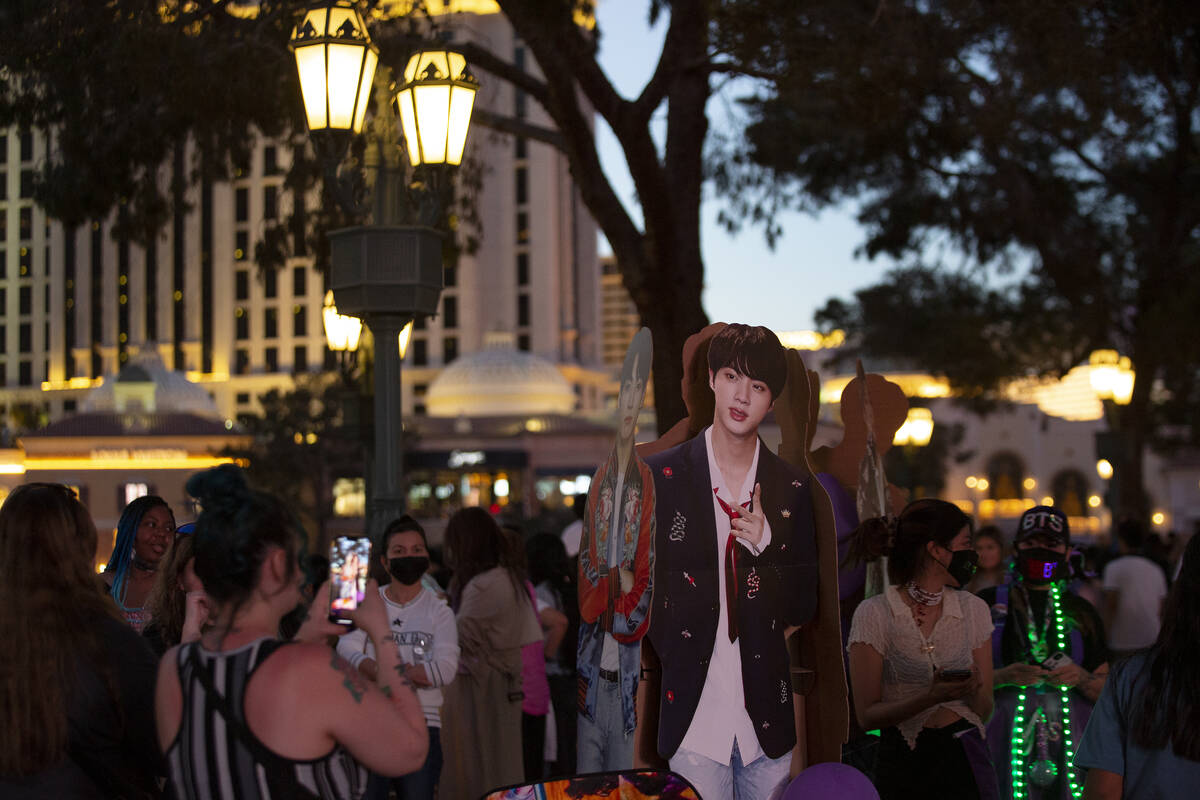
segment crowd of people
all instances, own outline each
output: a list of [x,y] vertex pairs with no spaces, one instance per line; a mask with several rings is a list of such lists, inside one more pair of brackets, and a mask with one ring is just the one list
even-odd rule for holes
[[[777,717],[791,721],[791,708],[734,708],[738,695],[716,685],[705,652],[738,654],[734,641],[761,641],[765,658],[734,666],[787,693],[781,621],[811,615],[813,581],[778,581],[769,615],[759,614],[757,577],[748,584],[736,610],[712,616],[712,641],[690,635],[710,624],[679,600],[707,576],[693,568],[646,620],[650,588],[619,569],[574,564],[562,537],[503,527],[482,507],[458,510],[444,531],[445,572],[435,574],[433,550],[419,521],[405,515],[389,523],[370,551],[372,578],[349,631],[329,618],[328,561],[305,552],[306,537],[291,510],[277,498],[250,488],[238,468],[225,465],[193,476],[186,487],[202,509],[194,523],[176,527],[172,509],[160,497],[140,497],[125,508],[104,573],[93,573],[97,529],[75,493],[62,485],[33,483],[15,489],[0,508],[0,625],[8,645],[0,656],[0,796],[17,798],[475,798],[494,788],[582,772],[633,767],[634,686],[623,685],[627,640],[613,634],[650,628],[668,689],[658,735],[674,771],[708,784],[701,797],[775,797],[786,782],[794,736],[762,734]],[[896,516],[866,520],[855,530],[852,552],[885,555],[889,586],[854,607],[845,646],[855,722],[876,736],[873,759],[857,758],[882,798],[1052,800],[1180,797],[1200,776],[1200,536],[1171,563],[1137,522],[1116,526],[1117,553],[1075,553],[1066,514],[1047,505],[1026,510],[1013,530],[975,529],[972,518],[950,502],[920,498]],[[753,467],[731,492],[723,475],[710,503],[723,535],[756,543],[739,557],[763,574],[772,567],[758,554],[788,535],[788,508],[764,525]],[[659,559],[688,559],[686,529],[676,526]],[[669,477],[687,467],[671,451],[648,464]],[[659,517],[685,502],[682,494],[658,493]],[[738,710],[753,727],[740,734],[733,721]],[[719,688],[733,699],[728,710],[712,699]],[[714,753],[733,751],[724,776]],[[606,612],[612,593],[631,599]],[[804,511],[798,480],[791,508]]]

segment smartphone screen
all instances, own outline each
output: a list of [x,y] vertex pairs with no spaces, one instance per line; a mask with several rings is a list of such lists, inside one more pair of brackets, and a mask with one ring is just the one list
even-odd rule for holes
[[370,539],[363,537],[348,537],[342,536],[335,539],[331,546],[330,559],[330,606],[329,617],[331,621],[341,624],[350,625],[352,621],[344,616],[345,612],[356,609],[365,597],[370,553]]
[[1061,652],[1057,652],[1040,663],[1045,670],[1053,671],[1066,664],[1071,663],[1072,659],[1065,653]]

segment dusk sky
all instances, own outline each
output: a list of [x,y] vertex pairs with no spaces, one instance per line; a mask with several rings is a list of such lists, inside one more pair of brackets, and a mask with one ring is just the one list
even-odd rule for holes
[[[704,307],[711,320],[763,324],[779,331],[812,328],[812,313],[831,296],[850,297],[854,289],[876,282],[891,264],[886,260],[855,259],[854,252],[864,238],[849,209],[830,210],[816,218],[803,214],[787,214],[784,223],[784,235],[774,251],[767,247],[761,228],[747,228],[733,237],[716,222],[722,201],[712,197],[703,207],[703,253],[706,269]],[[601,0],[597,4],[598,25],[601,32],[601,63],[621,94],[626,97],[636,96],[653,70],[666,28],[666,13],[652,30],[647,23],[647,0]],[[620,148],[600,117],[596,117],[601,157],[609,176],[630,209],[637,213],[633,189]],[[734,93],[727,90],[709,102],[710,127],[722,126]]]

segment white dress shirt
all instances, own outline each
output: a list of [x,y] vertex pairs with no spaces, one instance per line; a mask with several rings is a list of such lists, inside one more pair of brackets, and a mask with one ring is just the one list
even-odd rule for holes
[[[734,493],[730,491],[717,464],[712,445],[712,426],[704,431],[710,481],[717,491],[711,499],[716,535],[713,544],[717,551],[718,594],[720,605],[715,641],[700,699],[690,725],[679,748],[689,750],[724,765],[730,765],[733,745],[736,740],[742,764],[747,765],[764,755],[745,703],[739,640],[730,642],[728,632],[728,613],[726,604],[724,563],[726,542],[731,530],[730,519],[717,501],[716,493],[734,508],[749,501],[753,494],[761,443],[756,443],[753,460],[738,491]],[[736,541],[751,552],[761,552],[771,541],[770,526],[764,522],[763,535],[757,549],[740,537]]]

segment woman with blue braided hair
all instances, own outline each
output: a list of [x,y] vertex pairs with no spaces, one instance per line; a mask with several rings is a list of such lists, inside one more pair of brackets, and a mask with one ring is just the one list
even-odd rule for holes
[[148,495],[136,499],[126,506],[118,523],[116,541],[105,570],[103,577],[124,618],[136,631],[141,632],[149,620],[150,614],[146,602],[153,589],[159,563],[174,539],[175,523],[173,513],[164,499],[154,495]]
[[292,642],[279,639],[280,621],[302,602],[300,556],[303,534],[292,512],[276,497],[249,489],[240,470],[230,464],[191,476],[186,488],[203,506],[194,531],[194,572],[203,584],[209,608],[206,627],[198,640],[168,649],[160,664],[156,689],[156,713],[159,743],[165,753],[174,796],[180,800],[220,797],[240,800],[361,798],[368,770],[393,778],[419,769],[425,761],[429,740],[421,705],[405,672],[378,588],[371,580],[364,601],[351,617],[376,647],[378,683],[368,683],[326,643],[326,637],[346,630],[328,621],[328,583],[318,590],[309,615]]

